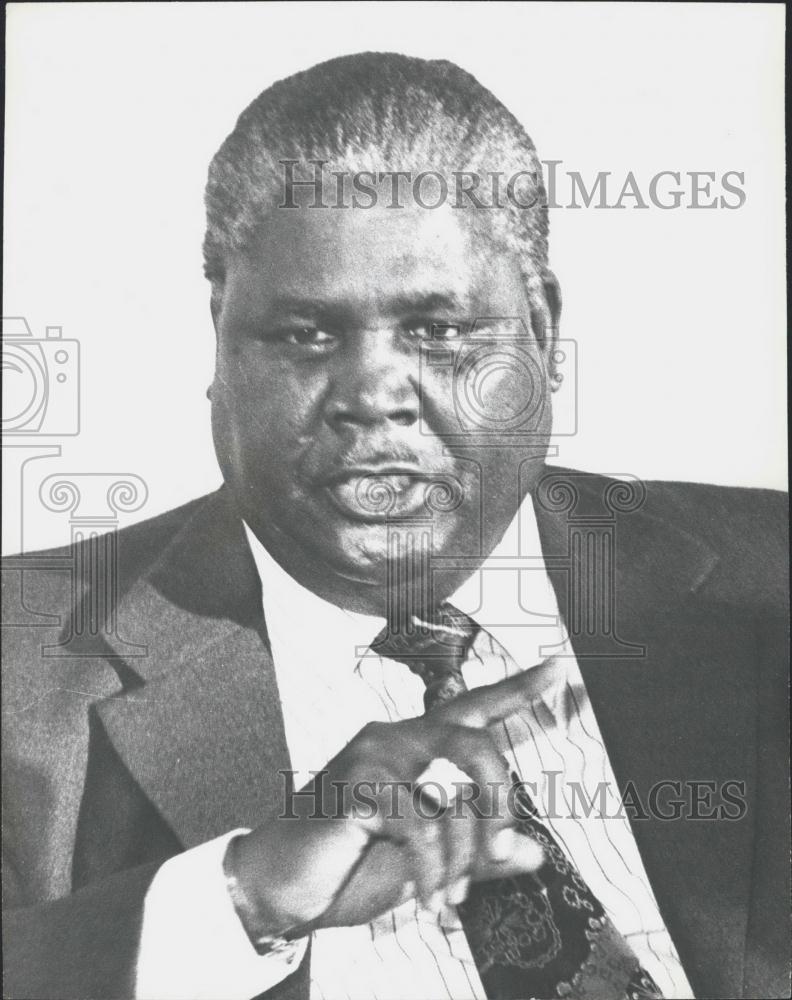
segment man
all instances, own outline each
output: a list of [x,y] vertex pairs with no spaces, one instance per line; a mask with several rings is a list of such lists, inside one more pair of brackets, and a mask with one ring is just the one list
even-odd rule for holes
[[[16,997],[332,997],[783,996],[788,989],[787,936],[784,499],[780,494],[675,484],[621,482],[546,467],[552,389],[558,386],[560,290],[547,264],[547,219],[535,149],[520,125],[492,95],[454,65],[380,53],[343,57],[273,85],[244,112],[209,169],[205,255],[218,348],[211,398],[215,445],[225,484],[217,493],[119,533],[117,622],[149,655],[127,660],[101,634],[87,637],[79,657],[45,655],[102,581],[75,595],[52,552],[7,573],[27,612],[59,616],[57,625],[6,630],[6,995]],[[501,175],[507,196],[485,208],[475,180]]]

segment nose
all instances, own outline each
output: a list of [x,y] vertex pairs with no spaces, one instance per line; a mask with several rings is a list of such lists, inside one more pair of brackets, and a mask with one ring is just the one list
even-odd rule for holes
[[417,422],[419,414],[418,392],[413,377],[411,361],[404,351],[399,349],[388,330],[372,330],[348,338],[347,349],[339,354],[325,408],[325,421],[337,432],[355,428],[385,427],[390,424],[410,426]]

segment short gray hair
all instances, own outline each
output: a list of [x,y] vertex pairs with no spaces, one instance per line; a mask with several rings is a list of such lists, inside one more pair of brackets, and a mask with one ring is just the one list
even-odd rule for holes
[[207,227],[204,243],[205,274],[212,284],[213,298],[220,299],[228,255],[246,251],[258,226],[274,206],[284,201],[284,159],[328,161],[327,170],[370,171],[430,168],[446,175],[460,170],[486,176],[499,170],[509,177],[525,171],[533,177],[535,195],[529,208],[507,200],[503,209],[486,212],[506,244],[517,252],[529,290],[537,290],[547,266],[548,219],[540,165],[532,140],[508,109],[470,74],[445,60],[426,60],[393,53],[370,52],[338,57],[277,82],[265,90],[246,108],[211,162],[206,190]]

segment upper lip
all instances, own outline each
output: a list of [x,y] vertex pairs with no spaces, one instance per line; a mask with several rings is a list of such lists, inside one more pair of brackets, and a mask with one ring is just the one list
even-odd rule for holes
[[319,478],[321,485],[335,485],[351,478],[361,477],[404,476],[423,479],[432,478],[438,474],[429,472],[414,464],[401,462],[395,463],[357,464],[336,469]]

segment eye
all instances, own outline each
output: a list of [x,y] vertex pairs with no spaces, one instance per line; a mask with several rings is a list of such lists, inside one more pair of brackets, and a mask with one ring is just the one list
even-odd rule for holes
[[288,327],[275,331],[275,339],[287,344],[317,351],[326,349],[334,344],[336,339],[333,335],[321,329],[307,325]]
[[433,330],[432,335],[434,340],[442,340],[447,341],[460,339],[462,335],[462,327],[458,324],[433,324]]
[[432,321],[421,321],[407,324],[407,331],[410,336],[416,339],[431,341],[452,341],[462,338],[462,329],[460,324]]

